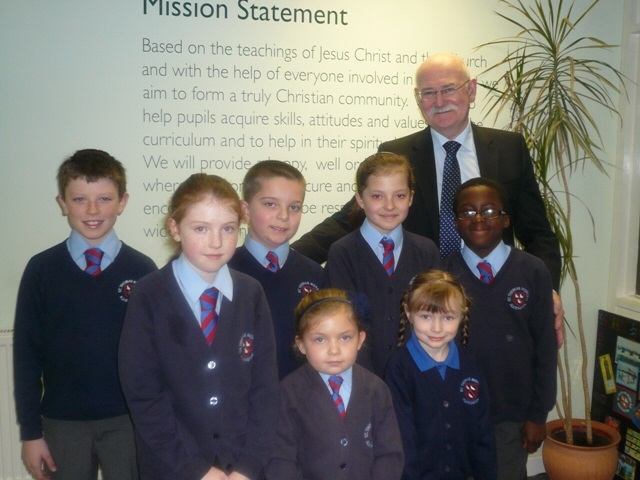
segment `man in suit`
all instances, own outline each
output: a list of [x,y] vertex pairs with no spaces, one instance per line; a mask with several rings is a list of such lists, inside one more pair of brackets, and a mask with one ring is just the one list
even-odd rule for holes
[[[453,54],[439,53],[428,58],[420,65],[416,73],[415,97],[424,118],[429,126],[423,130],[398,139],[382,143],[378,149],[405,155],[409,158],[416,177],[415,195],[407,218],[403,224],[407,230],[430,238],[440,245],[440,202],[445,156],[444,143],[452,140],[461,144],[457,154],[461,182],[481,176],[493,179],[503,185],[507,192],[510,211],[511,226],[504,231],[504,242],[513,246],[515,238],[530,253],[542,259],[550,271],[555,289],[559,289],[561,260],[558,241],[548,222],[543,202],[534,174],[532,162],[523,136],[517,133],[471,125],[468,112],[476,97],[477,81],[471,77],[463,59]],[[324,262],[329,248],[333,242],[358,226],[350,223],[350,213],[354,200],[353,198],[341,210],[325,220],[291,245],[294,249],[319,262]],[[563,311],[560,297],[554,293],[554,307],[559,346],[563,342],[561,330]]]

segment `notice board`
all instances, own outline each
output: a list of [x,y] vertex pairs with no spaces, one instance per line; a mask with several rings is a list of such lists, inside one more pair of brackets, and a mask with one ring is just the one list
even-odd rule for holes
[[612,425],[620,431],[622,439],[619,445],[620,455],[615,479],[630,480],[640,480],[640,399],[639,388],[640,366],[640,322],[608,312],[600,310],[598,314],[598,327],[592,397],[592,419]]

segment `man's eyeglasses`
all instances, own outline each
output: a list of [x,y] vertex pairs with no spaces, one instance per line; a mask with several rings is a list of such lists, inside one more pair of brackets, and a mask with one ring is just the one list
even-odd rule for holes
[[447,98],[452,96],[466,85],[469,83],[470,79],[465,82],[459,86],[455,87],[451,86],[440,90],[425,89],[417,91],[416,96],[421,100],[435,100],[438,94],[440,94],[442,98]]
[[479,212],[472,210],[466,210],[458,212],[456,215],[459,220],[465,220],[470,221],[475,220],[478,214],[485,220],[489,220],[497,218],[502,215],[506,215],[506,212],[495,208],[487,208]]

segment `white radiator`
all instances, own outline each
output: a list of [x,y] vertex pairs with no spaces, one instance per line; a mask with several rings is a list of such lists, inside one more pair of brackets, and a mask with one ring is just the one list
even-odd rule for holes
[[12,330],[0,330],[0,480],[26,480],[31,478],[24,467],[21,460],[21,447],[15,413],[13,393],[13,385]]

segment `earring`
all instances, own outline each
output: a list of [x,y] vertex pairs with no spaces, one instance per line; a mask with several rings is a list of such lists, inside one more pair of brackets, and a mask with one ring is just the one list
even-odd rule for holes
[[475,101],[471,103],[469,108],[472,109],[474,109],[476,105]]

